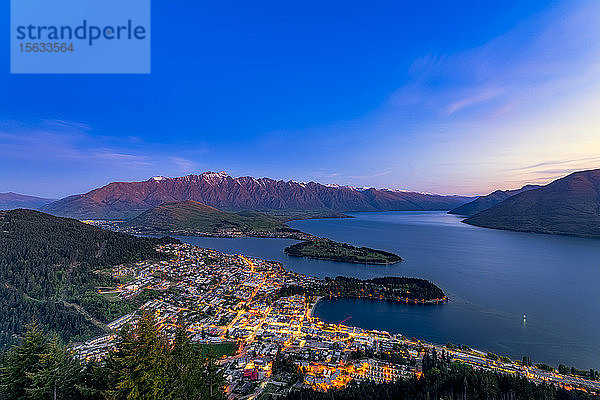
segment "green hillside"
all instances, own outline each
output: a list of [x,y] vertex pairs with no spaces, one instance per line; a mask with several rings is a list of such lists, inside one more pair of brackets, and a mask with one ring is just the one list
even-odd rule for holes
[[184,202],[167,203],[145,212],[127,222],[124,227],[141,232],[158,233],[162,232],[185,233],[205,233],[238,232],[244,233],[255,232],[289,232],[294,231],[276,218],[265,215],[255,211],[225,212],[195,201],[182,201]]
[[94,298],[95,286],[108,286],[116,284],[111,277],[93,271],[118,264],[152,258],[161,258],[155,247],[162,239],[141,238],[121,233],[111,232],[70,219],[57,217],[31,210],[18,209],[9,211],[0,211],[0,315],[0,347],[14,341],[15,337],[23,332],[24,324],[35,321],[58,333],[65,339],[77,339],[101,332],[102,326],[93,317],[105,315],[104,301]]

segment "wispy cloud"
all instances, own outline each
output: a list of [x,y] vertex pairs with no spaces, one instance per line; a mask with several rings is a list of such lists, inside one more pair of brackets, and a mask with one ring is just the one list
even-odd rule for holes
[[105,160],[112,163],[116,163],[125,168],[130,169],[145,169],[154,166],[154,164],[148,156],[131,154],[121,153],[111,149],[103,149],[102,151],[89,153],[92,159]]
[[70,163],[84,165],[94,164],[108,166],[115,168],[139,168],[153,166],[148,156],[134,154],[124,151],[108,147],[102,147],[103,143],[99,141],[86,131],[92,129],[88,125],[52,120],[54,121],[43,121],[37,125],[29,125],[17,130],[8,130],[4,127],[0,127],[0,155],[6,159],[15,159],[33,162]]
[[175,165],[182,174],[188,174],[194,172],[198,172],[198,167],[196,163],[195,162],[185,158],[181,157],[170,157],[170,159]]
[[424,108],[442,117],[449,117],[464,111],[466,117],[472,118],[474,114],[466,112],[475,111],[483,115],[498,115],[498,110],[508,111],[506,105],[510,104],[511,109],[519,109],[518,105],[539,101],[583,85],[591,80],[597,82],[600,71],[600,27],[588,16],[600,14],[600,2],[581,2],[578,7],[556,7],[520,24],[510,31],[478,47],[453,53],[427,54],[415,60],[409,68],[407,83],[396,91],[391,99],[391,104],[402,106],[413,104]]
[[45,120],[41,122],[50,126],[55,126],[63,128],[71,128],[80,131],[88,131],[92,129],[90,125],[80,122],[66,120],[56,119],[51,120]]
[[508,168],[506,176],[514,180],[529,183],[546,183],[562,177],[574,172],[583,170],[600,168],[600,156],[587,157],[559,160],[555,160],[528,165],[522,167]]
[[314,171],[310,173],[310,175],[315,177],[328,179],[332,178],[336,178],[341,176],[344,175],[340,172],[335,172],[319,170],[318,171]]
[[[484,193],[499,188],[515,188],[527,183],[546,183],[576,170],[598,168],[600,148],[600,117],[596,110],[600,105],[600,26],[588,16],[600,14],[600,3],[588,1],[558,4],[521,23],[506,33],[477,47],[450,53],[428,53],[414,60],[408,71],[406,83],[395,91],[385,106],[366,122],[377,139],[365,147],[365,153],[378,155],[369,159],[370,168],[396,165],[389,177],[418,190],[448,192],[458,188],[465,194]],[[415,167],[409,172],[405,171],[409,165]]]
[[[0,191],[9,190],[58,197],[68,194],[83,192],[112,180],[135,180],[146,179],[150,176],[161,174],[174,176],[195,171],[199,166],[190,159],[177,154],[180,150],[167,151],[162,145],[154,145],[137,138],[125,137],[121,138],[102,135],[94,135],[93,128],[88,125],[70,121],[54,120],[48,120],[37,123],[21,123],[17,121],[0,121],[0,165],[5,164],[10,165],[17,174],[20,170],[14,165],[27,165],[27,171],[36,171],[36,177],[29,176],[24,180],[15,178],[9,187],[6,181],[0,187]],[[30,189],[18,189],[22,187],[36,187],[35,193]],[[61,183],[56,185],[58,179]]]
[[451,103],[445,107],[443,114],[449,116],[463,109],[486,103],[495,99],[499,97],[504,91],[504,90],[497,88],[485,88],[475,88],[472,94],[465,97],[459,99]]
[[517,171],[536,170],[541,167],[558,166],[568,164],[579,164],[583,163],[587,165],[596,163],[600,164],[600,155],[596,156],[584,157],[580,158],[570,159],[555,160],[547,161],[521,167],[510,168],[506,170],[513,171]]
[[387,169],[387,170],[376,172],[370,174],[362,175],[349,175],[348,178],[355,179],[371,179],[384,176],[390,175],[393,171],[392,169]]

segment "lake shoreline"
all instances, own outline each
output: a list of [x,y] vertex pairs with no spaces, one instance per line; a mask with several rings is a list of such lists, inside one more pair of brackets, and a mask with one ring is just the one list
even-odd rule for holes
[[322,300],[324,296],[317,296],[317,297],[314,303],[311,307],[308,314],[309,317],[312,318],[314,314],[315,309],[318,303]]

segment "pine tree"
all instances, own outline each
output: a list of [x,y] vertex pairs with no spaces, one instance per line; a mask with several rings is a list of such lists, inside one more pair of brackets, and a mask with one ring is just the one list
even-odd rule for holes
[[189,339],[184,329],[180,326],[176,332],[170,359],[171,365],[169,369],[171,373],[169,386],[172,390],[169,397],[174,400],[193,400],[202,399],[213,400],[224,399],[223,393],[221,389],[224,385],[224,381],[219,368],[214,361],[214,358],[210,351],[208,355],[203,355],[201,347],[191,344]]
[[108,390],[111,383],[110,378],[109,369],[104,365],[102,365],[94,361],[90,361],[84,365],[79,375],[80,377],[79,381],[75,386],[83,398],[87,400],[104,400],[108,399]]
[[224,381],[222,373],[217,365],[214,356],[210,355],[204,360],[202,373],[204,385],[202,399],[217,400],[224,399],[225,397],[222,389]]
[[44,354],[47,350],[46,338],[37,324],[33,323],[27,326],[27,330],[21,344],[13,347],[7,354],[5,363],[0,370],[0,393],[5,400],[23,400],[27,399],[27,395],[26,388],[30,388],[32,381],[31,374],[36,372],[40,367],[40,354]]
[[185,331],[182,327],[178,327],[176,332],[172,351],[171,352],[171,366],[170,370],[171,374],[171,385],[172,390],[171,395],[173,399],[195,399],[199,398],[198,388],[200,381],[194,382],[197,377],[194,369],[195,355],[193,349]]
[[281,372],[282,363],[281,346],[278,346],[277,352],[275,356],[274,360],[272,364],[272,373],[275,374]]
[[75,386],[79,379],[80,365],[72,356],[65,346],[61,345],[57,336],[53,336],[49,343],[47,349],[44,353],[40,354],[39,367],[35,372],[30,372],[26,373],[27,377],[31,380],[31,385],[25,389],[29,400],[44,400],[49,399],[58,400],[75,398],[78,394]]
[[166,342],[159,333],[154,319],[149,313],[143,313],[135,330],[131,334],[126,330],[122,336],[123,339],[120,346],[111,362],[111,368],[115,377],[115,388],[111,393],[116,399],[137,400],[157,400],[165,398],[169,389],[168,382],[169,353]]

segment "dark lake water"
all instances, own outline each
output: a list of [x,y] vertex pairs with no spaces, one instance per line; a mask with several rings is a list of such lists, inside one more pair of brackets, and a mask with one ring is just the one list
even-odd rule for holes
[[412,276],[432,280],[446,292],[452,301],[436,306],[420,306],[356,299],[323,300],[316,307],[316,315],[327,322],[338,322],[350,316],[346,323],[369,329],[378,329],[439,343],[454,342],[516,358],[526,355],[537,361],[556,365],[560,363],[586,368],[600,368],[600,240],[511,232],[474,227],[461,223],[458,217],[441,212],[353,213],[354,218],[295,221],[289,225],[303,231],[340,241],[395,252],[407,260],[393,266],[370,266],[288,257],[282,251],[292,240],[246,238],[226,239],[191,237],[180,237],[186,242],[230,253],[240,253],[283,262],[286,267],[297,272],[321,277],[343,275],[364,278],[379,276]]

